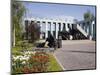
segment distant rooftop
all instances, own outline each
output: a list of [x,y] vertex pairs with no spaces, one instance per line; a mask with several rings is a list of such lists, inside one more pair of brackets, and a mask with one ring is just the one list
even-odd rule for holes
[[28,17],[24,18],[26,20],[49,20],[62,21],[74,21],[75,18],[71,16],[55,16],[51,17],[50,18],[48,17],[30,17],[32,18]]

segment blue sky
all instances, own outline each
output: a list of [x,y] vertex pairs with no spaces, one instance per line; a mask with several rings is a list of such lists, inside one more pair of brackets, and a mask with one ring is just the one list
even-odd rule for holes
[[83,20],[83,14],[89,10],[91,13],[95,15],[95,6],[90,6],[76,5],[61,4],[55,4],[47,3],[43,3],[29,2],[23,2],[24,5],[26,9],[26,13],[25,17],[35,17],[33,16],[38,17],[49,17],[50,19],[50,17],[65,16],[71,16],[77,19],[78,20]]

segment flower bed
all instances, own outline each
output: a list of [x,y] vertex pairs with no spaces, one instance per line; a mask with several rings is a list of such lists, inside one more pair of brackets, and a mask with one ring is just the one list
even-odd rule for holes
[[12,59],[12,73],[27,73],[40,72],[46,72],[47,70],[47,68],[49,64],[49,55],[47,53],[43,52],[32,52],[26,51],[28,52],[23,52],[23,53],[17,56],[14,56],[13,54]]

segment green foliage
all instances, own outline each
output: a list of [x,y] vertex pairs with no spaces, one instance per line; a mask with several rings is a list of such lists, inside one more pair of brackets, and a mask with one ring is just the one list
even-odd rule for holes
[[28,28],[28,33],[30,34],[31,40],[30,38],[31,42],[35,43],[34,42],[39,39],[40,31],[40,27],[37,25],[38,24],[32,21]]
[[13,51],[12,54],[16,56],[23,54],[19,51]]
[[95,17],[94,16],[90,11],[86,11],[88,12],[84,13],[84,20],[88,22],[89,21],[93,21]]
[[[15,44],[19,41],[22,39],[22,31],[21,33],[22,29],[22,18],[25,13],[25,8],[22,4],[21,2],[17,2],[16,0],[12,0],[12,33],[14,38],[15,36],[15,39],[16,43]],[[14,34],[13,35],[13,33],[14,33]]]
[[12,47],[12,55],[19,55],[20,53],[21,52],[25,50],[32,50],[34,46],[33,43],[28,43],[28,41],[24,41],[26,40],[22,41],[18,41],[15,47]]

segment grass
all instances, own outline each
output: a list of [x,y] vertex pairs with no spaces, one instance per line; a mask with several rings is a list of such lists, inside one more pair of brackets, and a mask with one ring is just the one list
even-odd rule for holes
[[24,44],[20,43],[16,46],[14,47],[12,47],[12,54],[16,55],[20,55],[21,51],[24,50],[33,50],[31,49],[35,46],[31,43],[27,43],[23,46],[25,47],[20,47]]
[[[21,46],[14,46],[16,47],[12,47],[12,52],[19,51],[26,50],[26,48],[22,48]],[[28,51],[30,48],[31,47],[27,47]]]
[[[12,50],[12,55],[20,55],[22,50],[26,50],[21,47],[16,46],[18,47],[13,47]],[[32,50],[33,47],[28,47],[27,50]]]
[[63,70],[56,60],[52,54],[50,54],[50,63],[48,67],[48,70],[49,72],[54,71],[62,71]]

